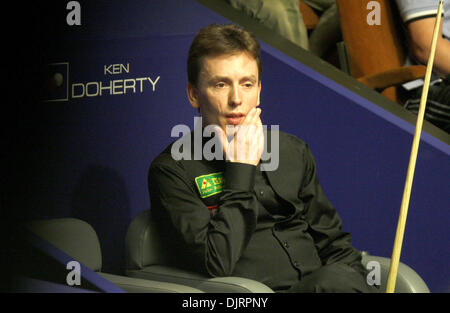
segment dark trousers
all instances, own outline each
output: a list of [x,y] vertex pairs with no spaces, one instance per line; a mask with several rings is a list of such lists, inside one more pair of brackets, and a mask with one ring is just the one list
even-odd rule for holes
[[300,281],[284,292],[291,293],[370,293],[379,292],[377,287],[368,285],[366,281],[366,277],[351,267],[345,264],[336,263],[334,264],[326,265],[315,271],[303,277]]

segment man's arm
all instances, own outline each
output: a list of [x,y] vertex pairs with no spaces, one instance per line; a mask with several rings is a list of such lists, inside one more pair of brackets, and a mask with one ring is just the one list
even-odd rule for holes
[[[425,65],[427,64],[430,54],[431,45],[434,28],[436,22],[436,18],[424,18],[408,23],[407,28],[410,36],[412,47],[412,52],[419,62]],[[442,23],[441,21],[440,32],[438,39],[434,64],[435,71],[442,75],[446,75],[450,74],[450,41],[442,37]]]
[[177,247],[169,247],[186,251],[186,255],[180,255],[180,262],[190,264],[189,269],[213,276],[231,276],[235,266],[252,235],[256,225],[257,213],[257,202],[252,192],[254,181],[255,167],[250,165],[228,163],[224,171],[225,185],[220,197],[216,214],[212,215],[186,177],[184,169],[168,156],[152,165],[149,172],[149,189],[153,216],[161,226],[179,233]]
[[308,147],[303,157],[306,165],[305,182],[301,191],[300,197],[305,203],[307,210],[306,219],[310,227],[311,233],[323,264],[342,263],[347,264],[362,273],[365,271],[361,263],[361,253],[351,245],[351,234],[342,231],[342,222],[337,212],[324,194],[317,177],[316,166],[312,153]]

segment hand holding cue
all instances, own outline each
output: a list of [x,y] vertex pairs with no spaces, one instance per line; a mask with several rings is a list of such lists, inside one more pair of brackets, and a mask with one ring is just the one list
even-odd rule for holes
[[428,61],[422,94],[420,104],[413,141],[409,164],[406,179],[397,228],[387,282],[386,293],[393,293],[395,289],[397,275],[400,256],[406,221],[412,185],[418,150],[423,123],[430,81],[434,60],[442,13],[444,0],[440,0],[436,20],[432,41],[429,59]]

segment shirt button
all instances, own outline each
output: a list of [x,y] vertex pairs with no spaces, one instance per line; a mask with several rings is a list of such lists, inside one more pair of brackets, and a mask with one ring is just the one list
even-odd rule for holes
[[260,192],[261,197],[262,195],[263,197],[264,192],[262,189]]
[[293,263],[295,267],[298,267],[299,265],[300,264],[296,261],[293,262]]
[[289,248],[289,245],[287,241],[284,241],[283,243],[284,247]]

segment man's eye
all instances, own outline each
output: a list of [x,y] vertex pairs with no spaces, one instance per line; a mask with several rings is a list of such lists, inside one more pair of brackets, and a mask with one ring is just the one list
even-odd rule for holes
[[219,83],[218,83],[214,86],[217,88],[224,88],[225,87],[225,83],[221,82]]
[[249,88],[253,87],[253,84],[251,83],[246,83],[243,85],[247,88]]

